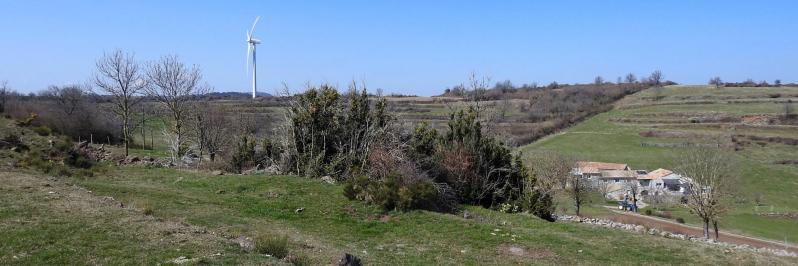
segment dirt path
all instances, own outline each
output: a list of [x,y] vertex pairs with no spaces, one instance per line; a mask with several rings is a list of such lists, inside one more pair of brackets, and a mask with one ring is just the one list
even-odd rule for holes
[[[612,210],[613,214],[607,218],[613,221],[622,223],[642,225],[648,228],[655,228],[669,232],[701,237],[703,236],[703,229],[698,227],[690,226],[659,218],[641,215],[627,212],[623,212]],[[737,244],[744,244],[756,247],[764,247],[787,250],[793,252],[798,253],[798,247],[791,245],[787,245],[769,240],[751,237],[719,231],[719,241]]]

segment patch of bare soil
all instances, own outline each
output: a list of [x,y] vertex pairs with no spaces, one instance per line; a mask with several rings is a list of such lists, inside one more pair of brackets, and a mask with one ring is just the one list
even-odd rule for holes
[[794,138],[782,137],[770,137],[751,135],[738,135],[739,137],[744,138],[750,139],[751,141],[760,142],[765,142],[779,144],[789,145],[794,146],[798,145],[798,139]]
[[532,249],[517,245],[503,245],[498,248],[500,254],[519,257],[535,259],[556,259],[557,255],[553,252],[547,249],[539,248]]
[[743,124],[754,125],[766,125],[773,124],[775,120],[776,119],[768,115],[745,115],[741,117],[741,121]]
[[680,131],[658,131],[650,130],[648,131],[642,131],[638,133],[642,137],[670,138],[699,138],[709,136],[704,134]]

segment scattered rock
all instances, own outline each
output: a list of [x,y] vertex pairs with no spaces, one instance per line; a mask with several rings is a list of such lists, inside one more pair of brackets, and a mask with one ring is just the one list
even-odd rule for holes
[[282,173],[277,165],[270,165],[262,170],[263,173],[267,175],[275,175],[280,174]]
[[638,232],[639,233],[644,233],[646,231],[645,227],[641,225],[638,225],[634,227],[634,231]]
[[181,264],[198,261],[200,259],[198,258],[188,259],[188,258],[184,256],[181,256],[171,261],[176,264]]
[[129,155],[124,159],[124,163],[129,164],[137,163],[138,162],[142,160],[137,156],[133,155]]
[[240,172],[244,175],[250,175],[263,174],[264,172],[264,171],[259,169],[256,167],[254,168]]
[[188,150],[185,154],[181,159],[181,162],[187,165],[192,165],[196,163],[200,160],[200,157],[193,152],[192,150]]
[[337,260],[336,265],[341,266],[362,266],[360,259],[360,258],[348,253],[345,253],[341,258]]
[[335,179],[330,176],[322,176],[324,177],[319,178],[323,181],[329,184],[334,184],[336,183]]
[[556,254],[549,250],[540,248],[536,249],[532,249],[521,246],[515,245],[503,245],[499,247],[499,253],[507,255],[521,257],[537,259],[546,259],[557,258]]
[[76,148],[81,149],[88,147],[89,145],[88,141],[82,141],[76,144]]
[[610,228],[614,228],[628,231],[632,231],[642,233],[646,233],[653,236],[659,236],[667,238],[683,240],[728,248],[730,250],[739,250],[751,252],[766,253],[772,254],[777,256],[798,257],[798,254],[786,250],[770,248],[755,248],[744,244],[740,245],[723,242],[718,242],[712,239],[699,238],[683,234],[673,233],[653,228],[646,230],[642,225],[636,225],[620,223],[608,220],[573,216],[568,215],[556,216],[557,220],[570,222],[590,224]]
[[220,170],[214,170],[216,171],[212,171],[211,174],[213,175],[220,176],[224,174],[224,172]]
[[464,211],[463,214],[463,218],[466,219],[471,219],[473,218],[473,214],[472,216],[471,213],[467,211]]
[[254,250],[254,245],[252,241],[247,238],[243,236],[239,236],[231,241],[237,244],[238,244],[241,249],[245,251],[250,252]]

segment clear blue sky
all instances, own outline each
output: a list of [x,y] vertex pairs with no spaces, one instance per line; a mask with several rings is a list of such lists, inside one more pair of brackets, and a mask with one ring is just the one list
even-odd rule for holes
[[370,89],[382,88],[388,92],[436,95],[446,87],[466,81],[470,72],[491,77],[493,82],[508,79],[516,83],[591,82],[598,74],[610,81],[631,71],[639,76],[660,68],[667,78],[678,82],[704,84],[712,76],[720,76],[726,80],[744,79],[798,81],[798,1],[348,1],[0,1],[0,80],[7,79],[12,87],[21,91],[37,91],[51,84],[86,82],[93,72],[94,61],[105,52],[118,48],[134,52],[140,60],[152,60],[166,54],[178,54],[185,62],[200,65],[206,81],[220,91],[247,91],[249,79],[245,74],[245,33],[256,16],[263,16],[255,34],[264,42],[258,48],[260,91],[273,92],[285,82],[294,90],[300,90],[305,83],[327,82],[342,85],[353,79],[366,82]]

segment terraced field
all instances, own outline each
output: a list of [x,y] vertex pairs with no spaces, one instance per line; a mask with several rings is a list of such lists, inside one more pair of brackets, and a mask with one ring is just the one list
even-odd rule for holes
[[[658,92],[650,89],[627,97],[617,103],[614,110],[596,116],[563,132],[548,137],[519,149],[530,160],[534,160],[534,151],[539,150],[556,150],[586,160],[627,163],[638,169],[674,168],[673,159],[683,147],[709,141],[720,141],[735,148],[735,154],[739,157],[741,181],[733,206],[729,213],[721,222],[721,228],[726,228],[734,232],[769,238],[793,243],[798,242],[798,220],[789,217],[760,215],[760,210],[770,210],[771,206],[775,212],[795,214],[798,210],[798,144],[798,118],[785,118],[785,105],[798,106],[798,88],[718,88],[703,86],[669,86]],[[683,217],[690,223],[697,223],[696,218],[680,207],[670,210],[675,217]]]

